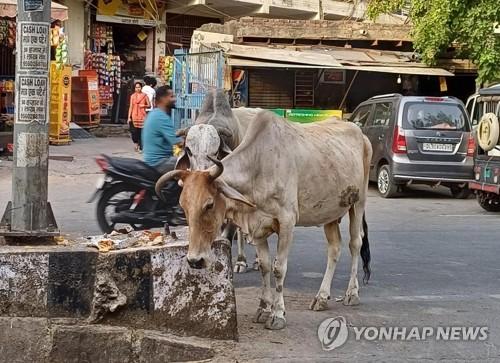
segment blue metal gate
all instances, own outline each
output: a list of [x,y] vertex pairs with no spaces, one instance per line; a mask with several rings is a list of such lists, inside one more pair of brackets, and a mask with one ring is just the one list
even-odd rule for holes
[[173,81],[173,89],[177,97],[177,104],[173,114],[174,124],[177,129],[191,126],[194,122],[202,105],[203,100],[205,96],[210,89],[223,87],[224,77],[224,57],[222,51],[216,51],[197,53],[185,53],[181,51],[175,53]]

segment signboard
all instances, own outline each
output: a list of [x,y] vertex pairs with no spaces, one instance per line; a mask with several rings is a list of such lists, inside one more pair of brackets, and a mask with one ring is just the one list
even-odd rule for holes
[[307,123],[321,121],[325,120],[332,117],[336,117],[342,119],[342,110],[326,110],[304,109],[286,109],[285,112],[285,118],[290,121],[302,123]]
[[20,71],[39,70],[46,70],[49,66],[49,29],[50,23],[44,23],[18,22],[18,33],[21,38],[20,60],[19,69]]
[[17,123],[29,123],[33,122],[46,123],[48,118],[48,94],[47,92],[49,88],[48,76],[38,76],[28,75],[30,76],[18,75],[18,89],[16,92],[16,101]]
[[321,83],[334,84],[345,84],[345,70],[341,70],[325,69],[322,74],[321,77],[320,81]]
[[24,11],[28,12],[31,11],[43,11],[44,6],[43,1],[44,0],[23,0]]
[[148,26],[155,27],[159,24],[155,20],[140,18],[128,17],[118,16],[96,15],[96,20],[100,22],[116,23],[129,25],[133,25]]

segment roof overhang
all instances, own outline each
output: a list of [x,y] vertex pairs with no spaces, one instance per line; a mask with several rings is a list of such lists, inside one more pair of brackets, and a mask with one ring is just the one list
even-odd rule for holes
[[429,67],[422,63],[411,60],[410,55],[401,52],[377,51],[358,49],[341,49],[335,48],[305,49],[275,48],[256,46],[229,44],[219,44],[225,51],[228,57],[228,64],[232,66],[247,67],[290,68],[309,68],[322,69],[327,68],[386,73],[417,75],[444,76],[454,76],[454,74],[442,68]]
[[[17,15],[17,0],[0,0],[0,17],[6,17],[15,18]],[[51,19],[54,20],[64,21],[68,19],[68,8],[64,5],[53,2],[51,2]]]

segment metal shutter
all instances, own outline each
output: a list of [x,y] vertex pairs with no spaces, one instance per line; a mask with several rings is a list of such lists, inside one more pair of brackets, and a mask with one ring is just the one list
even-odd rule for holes
[[293,108],[294,94],[294,85],[295,77],[293,71],[282,70],[272,69],[274,70],[262,69],[249,69],[249,107],[274,108]]

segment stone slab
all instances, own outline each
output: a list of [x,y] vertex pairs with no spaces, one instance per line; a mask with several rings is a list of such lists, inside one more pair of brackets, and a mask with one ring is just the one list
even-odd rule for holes
[[103,325],[88,325],[83,322],[76,322],[71,319],[61,318],[54,319],[46,318],[0,318],[0,363],[130,363],[154,363],[200,361],[214,358],[213,341],[197,338],[180,337],[149,330],[138,330],[129,328]]
[[210,359],[214,357],[214,353],[211,348],[210,344],[197,341],[193,341],[186,338],[181,338],[160,334],[150,331],[145,331],[139,339],[138,343],[139,347],[139,358],[138,363],[158,363],[173,362],[184,362]]
[[46,362],[49,354],[51,342],[47,327],[48,327],[47,319],[41,318],[6,318],[0,317],[0,363],[15,363],[38,362]]
[[114,362],[127,363],[134,363],[132,345],[132,332],[127,328],[103,326],[96,325],[92,326],[85,326],[77,325],[75,326],[55,326],[52,330],[53,344],[50,351],[49,360],[50,363],[78,363],[82,362],[103,363],[110,363]]

